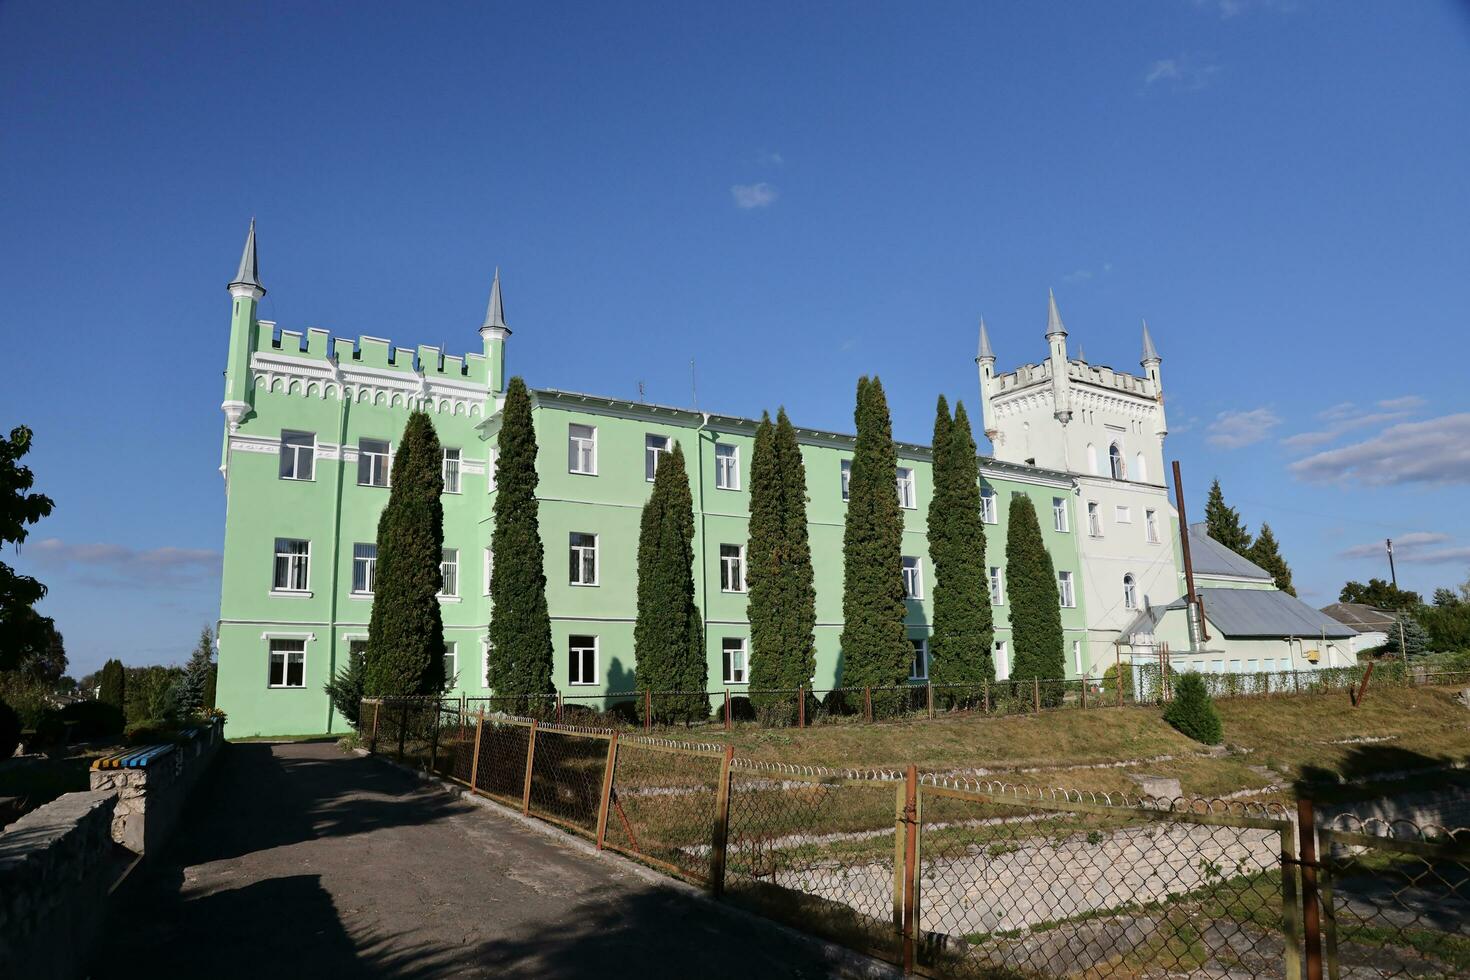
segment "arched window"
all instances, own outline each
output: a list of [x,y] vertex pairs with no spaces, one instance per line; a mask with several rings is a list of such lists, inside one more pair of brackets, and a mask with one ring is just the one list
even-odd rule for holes
[[1126,574],[1123,579],[1123,595],[1124,607],[1127,609],[1135,609],[1137,606],[1135,578],[1130,574]]
[[1117,443],[1113,443],[1110,447],[1109,452],[1109,456],[1112,478],[1121,480],[1126,478],[1126,472],[1124,456],[1120,448]]
[[1096,449],[1094,445],[1089,443],[1086,448],[1086,452],[1088,472],[1095,475],[1101,475],[1098,466],[1098,459]]
[[1148,480],[1145,459],[1142,453],[1136,453],[1135,458],[1134,479],[1143,482]]

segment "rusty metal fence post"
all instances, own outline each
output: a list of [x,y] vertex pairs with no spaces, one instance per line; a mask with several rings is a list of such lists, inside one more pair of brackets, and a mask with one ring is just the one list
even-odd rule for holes
[[536,743],[536,736],[538,724],[534,718],[530,724],[527,753],[525,767],[523,798],[523,815],[529,815],[529,807],[531,791],[533,766]]
[[610,737],[606,758],[604,775],[599,802],[596,830],[596,842],[598,850],[604,849],[606,830],[618,753],[618,734],[615,730]]
[[1080,707],[1085,710],[1087,707],[1087,677],[1080,678]]
[[430,746],[431,750],[430,763],[428,770],[431,774],[437,772],[437,756],[441,726],[443,702],[437,698],[433,706],[431,718],[432,731],[430,737]]
[[917,928],[918,844],[919,814],[916,765],[909,764],[904,783],[902,889],[902,922],[901,935],[903,968],[906,975],[914,973],[915,943]]
[[990,714],[990,690],[988,680],[983,682],[983,714]]
[[483,707],[479,712],[475,731],[474,748],[472,757],[470,777],[470,787],[472,791],[478,791],[478,771],[484,719],[484,712]]
[[644,725],[645,731],[651,730],[652,724],[651,697],[651,692],[648,690],[644,690]]
[[374,702],[374,709],[369,748],[370,754],[376,754],[377,741],[379,717],[382,704],[381,699]]
[[864,721],[870,724],[873,720],[871,694],[871,686],[864,686]]
[[1306,976],[1307,980],[1322,980],[1322,946],[1321,941],[1315,818],[1313,803],[1310,799],[1298,799],[1298,830],[1300,841],[1300,854],[1299,865],[1301,873]]
[[804,685],[800,685],[797,690],[798,698],[798,729],[804,729],[805,725],[805,690]]
[[731,773],[734,747],[727,745],[724,750],[716,793],[712,846],[709,872],[711,893],[717,898],[722,896],[724,889],[729,820]]
[[1033,674],[1033,695],[1034,711],[1039,714],[1041,707],[1039,692],[1039,677]]
[[564,722],[564,700],[562,692],[558,691],[556,697],[556,717],[558,725]]
[[934,697],[932,681],[926,681],[927,707],[927,715],[931,720],[935,717]]
[[732,727],[731,706],[730,690],[726,688],[724,694],[724,727],[726,731],[730,731]]

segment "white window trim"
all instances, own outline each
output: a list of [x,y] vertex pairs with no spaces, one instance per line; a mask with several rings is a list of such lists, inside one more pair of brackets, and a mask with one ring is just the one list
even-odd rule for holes
[[[569,451],[568,470],[569,474],[577,475],[598,476],[598,426],[576,422],[568,422],[568,447]],[[573,435],[571,428],[575,425],[592,430],[589,439],[591,446],[591,466],[590,470],[575,469],[571,467],[571,461],[570,450],[573,443],[581,441],[581,437]],[[578,460],[582,454],[577,452]]]
[[1095,501],[1087,501],[1087,508],[1088,532],[1091,538],[1100,538],[1104,536],[1104,527],[1101,515],[1100,505]]
[[1130,573],[1124,575],[1122,582],[1123,588],[1123,605],[1125,609],[1133,610],[1138,608],[1137,595],[1137,578]]
[[[456,447],[441,447],[441,477],[445,484],[444,493],[459,494],[463,493],[464,459],[462,450]],[[448,454],[451,450],[459,455],[455,459],[456,489],[448,490],[448,475],[450,458]]]
[[981,514],[983,523],[993,525],[998,523],[998,508],[997,495],[992,488],[981,488]]
[[[358,486],[385,489],[391,487],[391,473],[393,461],[393,443],[389,440],[359,437],[357,449],[359,460],[367,458],[381,458],[383,467],[383,483],[369,482],[365,483],[361,481],[359,468]],[[363,449],[363,441],[369,441],[384,444],[387,448],[383,454],[367,452]]]
[[[652,483],[656,477],[657,466],[662,462],[658,456],[672,452],[674,440],[671,436],[645,432],[645,454],[644,458],[645,468],[645,482]],[[664,440],[664,449],[656,449],[648,444],[649,438],[660,438]],[[655,453],[654,465],[652,475],[648,471],[649,452]]]
[[453,675],[446,671],[445,678],[444,691],[456,690],[456,683],[460,670],[457,640],[445,640],[445,658],[452,658],[454,665]]
[[1052,501],[1053,508],[1054,530],[1060,533],[1070,533],[1070,524],[1066,497],[1054,497]]
[[1115,505],[1115,515],[1114,520],[1116,524],[1132,524],[1131,507],[1127,505]]
[[[312,544],[310,539],[280,539],[272,538],[271,587],[268,594],[272,597],[287,598],[310,598],[313,594],[311,589],[312,553]],[[278,540],[304,541],[307,545],[306,556],[306,587],[302,589],[276,588],[275,583],[275,564],[279,555],[274,544]]]
[[[315,639],[315,633],[293,633],[268,631],[262,633],[261,637],[266,643],[266,690],[309,690],[306,673],[308,647]],[[302,685],[270,684],[270,675],[272,651],[270,647],[270,641],[277,640],[302,640],[301,658],[302,670]],[[289,655],[283,664],[283,680],[288,672],[285,668],[289,666]]]
[[443,566],[451,563],[442,557],[444,551],[452,552],[454,556],[453,564],[454,568],[455,591],[451,593],[443,592],[443,585],[441,581],[441,589],[437,596],[441,602],[456,602],[461,601],[460,548],[441,548],[441,573]]
[[740,574],[739,589],[725,588],[725,567],[728,560],[726,556],[717,552],[719,563],[720,591],[725,594],[742,594],[747,592],[747,575],[746,546],[742,544],[736,544],[725,542],[718,545],[719,550],[728,546],[737,548]]
[[918,643],[919,656],[918,661],[922,663],[923,671],[919,674],[913,673],[914,659],[911,656],[910,669],[908,679],[912,681],[928,681],[930,665],[929,660],[929,641],[927,637],[909,637],[908,639],[911,645]]
[[493,580],[493,550],[488,546],[483,548],[483,594],[488,597],[491,593],[491,584]]
[[[735,491],[740,491],[742,488],[740,468],[740,447],[733,443],[716,443],[715,458],[716,489]],[[733,475],[733,484],[729,485],[720,484],[721,459],[720,449],[729,449],[731,454],[728,458],[730,462],[729,470]]]
[[[1001,606],[1005,605],[1006,595],[1006,587],[1004,566],[991,566],[998,574],[993,577],[993,581],[997,584],[997,588],[992,592],[992,606]],[[991,578],[987,569],[988,579]]]
[[1005,680],[1009,679],[1011,672],[1010,652],[1008,640],[995,640],[992,655],[996,672],[997,680]]
[[486,468],[487,482],[487,493],[492,493],[497,489],[498,467],[498,446],[493,446],[489,448],[487,456]]
[[[901,509],[916,510],[918,506],[917,481],[915,467],[897,467],[896,485]],[[902,476],[905,471],[908,475],[907,480]],[[903,492],[906,485],[908,493]]]
[[1061,608],[1076,608],[1076,583],[1074,574],[1069,570],[1057,570],[1057,582],[1059,594],[1063,592],[1062,584],[1064,575],[1067,583],[1066,595],[1059,595]]
[[[568,585],[573,587],[584,588],[596,587],[600,585],[600,534],[594,532],[570,531],[568,540],[569,566]],[[579,575],[581,568],[581,551],[586,549],[572,544],[572,535],[587,535],[592,538],[593,578],[592,582],[572,581],[572,575],[574,569]],[[570,561],[570,552],[573,547],[578,548],[579,560],[574,567]]]
[[[567,683],[569,687],[594,687],[599,685],[600,672],[600,636],[587,634],[569,634],[567,647],[569,667]],[[592,638],[593,666],[593,680],[582,680],[572,681],[570,668],[573,649],[571,641],[573,635]]]
[[[749,680],[748,641],[743,637],[727,637],[721,637],[722,669],[724,676],[723,683],[727,686],[735,685],[748,686]],[[739,647],[743,679],[735,680],[731,678],[725,655],[727,651],[726,644],[732,641],[737,642]]]
[[843,459],[839,461],[839,490],[841,500],[845,503],[850,500],[850,486],[852,459]]
[[901,556],[901,574],[908,571],[909,567],[903,563],[912,559],[913,578],[917,588],[910,591],[905,581],[906,600],[920,601],[924,599],[924,583],[923,560],[922,556]]
[[1161,543],[1158,527],[1157,512],[1153,510],[1145,510],[1145,527],[1146,543],[1153,544]]
[[[299,482],[315,482],[316,433],[299,430],[282,429],[279,442],[278,465],[278,479]],[[290,476],[280,476],[279,463],[280,459],[289,449],[293,457],[293,473],[299,468],[302,451],[306,451],[311,462],[312,472],[312,477]],[[309,446],[298,446],[287,443],[287,434],[311,436],[311,442]]]
[[1082,647],[1081,640],[1072,640],[1072,649],[1074,660],[1075,671],[1079,676],[1083,676],[1082,651]]

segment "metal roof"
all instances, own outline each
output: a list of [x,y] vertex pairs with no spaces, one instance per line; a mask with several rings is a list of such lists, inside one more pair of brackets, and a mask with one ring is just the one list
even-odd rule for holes
[[1393,613],[1360,603],[1337,603],[1321,608],[1322,613],[1338,621],[1362,631],[1386,630],[1392,627],[1397,621]]
[[[1343,638],[1356,635],[1356,630],[1314,609],[1299,599],[1277,589],[1227,588],[1199,588],[1207,622],[1227,638],[1272,638],[1321,636]],[[1185,609],[1185,599],[1181,597],[1166,605],[1142,611],[1120,633],[1125,637],[1153,631],[1165,612]]]
[[1190,525],[1191,559],[1195,576],[1229,576],[1271,581],[1271,574],[1208,536],[1205,522]]
[[1162,361],[1156,350],[1147,326],[1146,320],[1144,320],[1142,326],[1142,342],[1143,346],[1142,363],[1146,365],[1150,360],[1155,361]]
[[264,286],[259,282],[256,246],[255,218],[252,218],[237,275],[228,286],[244,285],[259,288],[264,294]]

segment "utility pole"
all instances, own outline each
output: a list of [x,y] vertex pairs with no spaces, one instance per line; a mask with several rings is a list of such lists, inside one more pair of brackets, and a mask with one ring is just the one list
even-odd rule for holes
[[[1176,506],[1180,525],[1181,549],[1186,578],[1187,594],[1186,616],[1189,632],[1191,651],[1200,650],[1200,642],[1209,640],[1201,602],[1195,586],[1190,549],[1188,520],[1186,514],[1180,464],[1176,459],[1172,464],[1176,498]],[[1188,623],[1190,610],[1194,612],[1194,623]]]
[[1386,539],[1387,556],[1389,560],[1392,583],[1395,589],[1397,588],[1396,573],[1391,539]]

